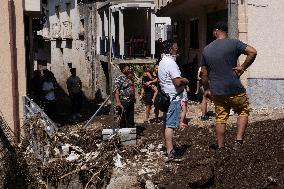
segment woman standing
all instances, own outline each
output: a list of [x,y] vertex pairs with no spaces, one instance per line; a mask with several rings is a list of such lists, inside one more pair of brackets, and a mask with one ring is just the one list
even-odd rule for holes
[[56,111],[56,102],[54,90],[55,90],[54,79],[54,78],[51,72],[45,72],[44,75],[44,81],[42,85],[42,89],[44,97],[44,110],[47,115],[53,120],[55,119]]

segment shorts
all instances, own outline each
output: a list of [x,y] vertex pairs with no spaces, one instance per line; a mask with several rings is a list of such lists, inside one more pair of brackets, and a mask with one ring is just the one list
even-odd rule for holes
[[145,105],[152,105],[153,103],[152,98],[153,100],[153,94],[149,92],[145,93],[145,94],[143,98],[143,101]]
[[215,106],[216,118],[216,123],[225,124],[226,124],[227,121],[229,117],[231,107],[232,108],[233,108],[236,113],[240,116],[245,116],[245,117],[249,116],[249,111],[250,111],[248,99],[246,93],[239,93],[241,94],[231,95],[217,96],[213,96],[213,101]]
[[179,100],[175,100],[177,101],[171,101],[171,103],[167,112],[165,113],[164,114],[163,121],[166,128],[171,128],[175,129],[179,127],[180,116],[181,106],[180,107],[181,101]]

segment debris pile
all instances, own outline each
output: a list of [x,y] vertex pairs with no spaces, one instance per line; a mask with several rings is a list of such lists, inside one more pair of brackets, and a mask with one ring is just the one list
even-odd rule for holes
[[28,120],[24,126],[26,136],[21,146],[22,146],[21,151],[23,155],[23,159],[27,162],[26,170],[37,179],[31,179],[29,185],[30,186],[35,185],[35,188],[40,188],[38,183],[44,183],[45,186],[51,187],[66,187],[69,183],[69,179],[77,178],[78,184],[83,188],[100,188],[108,183],[114,164],[114,160],[118,153],[118,149],[120,146],[120,142],[119,137],[114,135],[109,141],[102,141],[101,133],[102,129],[100,128],[94,128],[86,129],[79,125],[66,128],[51,135],[47,132],[49,126],[39,117],[33,117]]

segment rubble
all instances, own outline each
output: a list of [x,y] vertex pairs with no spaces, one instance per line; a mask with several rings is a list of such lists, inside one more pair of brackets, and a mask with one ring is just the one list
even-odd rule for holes
[[25,168],[27,173],[31,173],[31,177],[35,179],[26,179],[29,180],[28,186],[34,185],[34,188],[39,189],[39,183],[43,184],[43,186],[51,186],[49,187],[59,186],[63,187],[66,185],[69,178],[78,177],[78,182],[82,183],[85,188],[99,188],[106,184],[110,178],[110,175],[115,165],[122,168],[121,157],[118,153],[120,145],[119,137],[114,136],[108,141],[103,142],[101,135],[102,128],[97,128],[85,129],[78,125],[72,127],[68,127],[51,135],[50,136],[47,132],[48,125],[39,117],[31,117],[26,123],[23,128],[26,136],[19,151],[23,156],[22,160],[28,163]]

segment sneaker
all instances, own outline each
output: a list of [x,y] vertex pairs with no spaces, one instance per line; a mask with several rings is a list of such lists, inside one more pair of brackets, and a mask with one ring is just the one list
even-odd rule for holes
[[243,141],[244,140],[236,140],[234,146],[233,145],[233,150],[238,151],[242,149]]
[[206,116],[201,116],[201,121],[205,121],[209,120],[209,116],[205,115]]
[[82,118],[82,115],[80,113],[76,113],[76,115],[78,118]]
[[184,160],[176,154],[178,153],[175,152],[175,150],[172,150],[168,155],[166,161],[167,162],[172,162],[170,161],[175,162],[180,162]]

